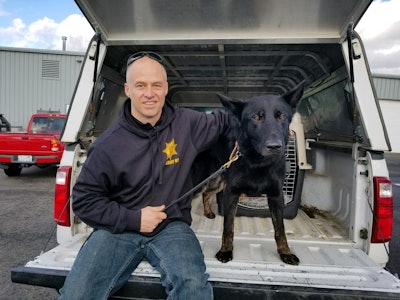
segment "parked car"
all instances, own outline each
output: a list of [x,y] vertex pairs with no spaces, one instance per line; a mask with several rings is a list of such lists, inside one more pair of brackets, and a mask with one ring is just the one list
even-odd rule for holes
[[0,114],[0,132],[6,132],[11,131],[11,125],[8,121],[3,114]]
[[66,114],[42,113],[32,115],[28,124],[26,132],[8,132],[0,133],[0,166],[8,176],[19,176],[23,167],[29,167],[35,165],[39,167],[46,167],[52,165],[57,165],[61,160],[64,148],[64,143],[60,142],[60,137],[66,118]]

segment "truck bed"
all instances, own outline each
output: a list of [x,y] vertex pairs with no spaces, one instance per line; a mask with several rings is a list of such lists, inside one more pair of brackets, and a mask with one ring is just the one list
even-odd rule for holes
[[[304,209],[300,209],[296,217],[291,220],[285,220],[285,224],[289,245],[292,250],[300,259],[300,265],[296,266],[284,264],[280,259],[276,250],[273,227],[270,218],[246,217],[237,217],[235,221],[235,231],[233,260],[224,264],[214,258],[215,253],[219,250],[223,225],[223,217],[217,214],[215,219],[208,219],[203,216],[203,205],[201,199],[194,199],[192,213],[193,221],[192,226],[200,241],[205,257],[210,280],[214,285],[222,282],[226,284],[246,284],[252,286],[262,286],[301,287],[355,291],[391,292],[400,295],[400,282],[374,262],[361,249],[356,249],[351,241],[347,239],[338,222],[328,214],[320,212],[306,213]],[[65,272],[70,269],[77,253],[90,232],[84,234],[78,234],[68,243],[59,246],[41,255],[26,265],[30,269],[43,268]],[[137,268],[132,277],[132,281],[142,278],[154,279],[160,276],[145,260]],[[213,201],[214,212],[217,212],[215,201]]]

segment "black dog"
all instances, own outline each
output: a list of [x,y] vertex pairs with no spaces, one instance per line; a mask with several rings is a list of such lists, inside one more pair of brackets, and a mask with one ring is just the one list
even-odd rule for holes
[[252,98],[247,101],[232,99],[223,95],[219,95],[222,104],[232,115],[233,124],[230,132],[231,136],[227,141],[222,139],[213,149],[199,155],[193,167],[194,181],[199,182],[210,174],[227,161],[236,141],[240,155],[239,159],[231,165],[221,177],[208,183],[202,190],[205,215],[210,218],[216,217],[211,210],[209,200],[212,195],[223,190],[223,196],[220,208],[224,215],[224,226],[221,250],[216,254],[216,258],[222,262],[229,262],[233,257],[234,220],[240,195],[257,196],[264,194],[268,195],[268,203],[275,232],[275,238],[278,252],[283,262],[295,265],[299,264],[299,259],[291,253],[287,243],[283,220],[283,213],[284,199],[282,191],[285,174],[285,146],[288,140],[290,124],[293,112],[303,93],[303,84],[299,84],[294,89],[282,96],[268,94]]

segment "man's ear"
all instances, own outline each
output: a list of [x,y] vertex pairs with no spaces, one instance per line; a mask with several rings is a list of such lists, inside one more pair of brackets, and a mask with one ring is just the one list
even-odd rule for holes
[[129,86],[126,82],[124,85],[124,90],[125,94],[129,99],[130,97],[130,91]]
[[164,96],[167,96],[169,90],[169,86],[167,81],[166,80],[165,94]]

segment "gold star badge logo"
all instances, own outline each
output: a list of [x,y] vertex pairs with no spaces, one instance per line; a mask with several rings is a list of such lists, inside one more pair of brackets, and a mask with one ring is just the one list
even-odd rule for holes
[[174,139],[173,139],[169,142],[164,144],[166,145],[165,148],[162,152],[166,154],[167,158],[166,165],[170,165],[179,162],[179,158],[172,159],[173,156],[178,154],[176,151],[177,144],[176,144]]

